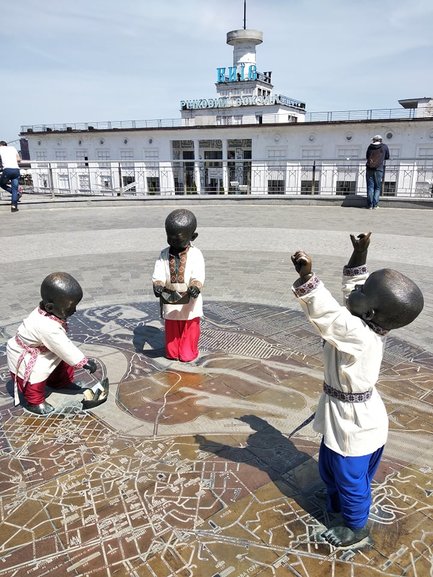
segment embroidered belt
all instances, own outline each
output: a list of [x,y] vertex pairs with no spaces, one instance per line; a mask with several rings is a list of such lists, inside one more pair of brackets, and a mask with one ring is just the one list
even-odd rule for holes
[[[16,342],[23,350],[18,359],[16,369],[16,378],[19,374],[19,369],[21,364],[25,358],[26,354],[30,354],[30,358],[27,363],[24,373],[23,378],[22,386],[24,389],[29,380],[31,374],[36,362],[38,356],[40,352],[45,352],[49,349],[42,345],[32,347],[24,343],[18,334],[14,337]],[[14,395],[15,405],[19,404],[19,399],[17,385],[15,378],[14,389]]]
[[372,395],[373,391],[372,389],[364,392],[354,393],[346,393],[342,391],[336,389],[324,383],[323,387],[323,391],[328,395],[339,400],[344,402],[355,403],[361,403],[366,401],[370,399]]

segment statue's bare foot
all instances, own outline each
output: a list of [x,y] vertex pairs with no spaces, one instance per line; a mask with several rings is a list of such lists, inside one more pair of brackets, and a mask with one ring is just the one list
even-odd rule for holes
[[323,533],[323,536],[328,542],[336,547],[345,548],[360,548],[372,544],[369,528],[366,526],[360,529],[351,529],[343,525],[340,525],[329,529]]

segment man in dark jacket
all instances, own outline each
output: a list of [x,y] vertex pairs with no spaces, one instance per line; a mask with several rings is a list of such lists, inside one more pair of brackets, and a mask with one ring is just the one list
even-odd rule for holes
[[381,190],[384,171],[384,166],[385,160],[389,159],[389,149],[387,145],[382,142],[382,138],[379,134],[372,138],[372,141],[366,152],[366,174],[367,196],[367,208],[372,209],[377,209]]

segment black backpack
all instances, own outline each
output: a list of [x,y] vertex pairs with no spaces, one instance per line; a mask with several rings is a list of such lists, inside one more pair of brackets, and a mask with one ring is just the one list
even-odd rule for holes
[[371,150],[369,154],[369,158],[367,160],[366,164],[367,168],[374,169],[378,169],[383,163],[384,157],[381,146],[378,146],[378,147]]

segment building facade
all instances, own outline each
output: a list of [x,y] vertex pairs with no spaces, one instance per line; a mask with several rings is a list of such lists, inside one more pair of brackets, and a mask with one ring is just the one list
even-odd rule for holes
[[390,149],[391,157],[385,176],[385,194],[411,196],[425,191],[433,180],[433,100],[429,98],[401,99],[399,109],[316,113],[308,113],[303,102],[274,91],[271,71],[259,72],[256,62],[256,47],[264,40],[259,30],[240,29],[227,33],[227,44],[233,47],[233,63],[216,69],[216,97],[180,101],[181,118],[152,121],[114,121],[32,126],[22,126],[20,136],[28,140],[33,186],[37,192],[51,191],[78,194],[116,192],[120,194],[219,194],[238,193],[261,194],[348,194],[365,190],[365,151],[373,135],[380,133]]

